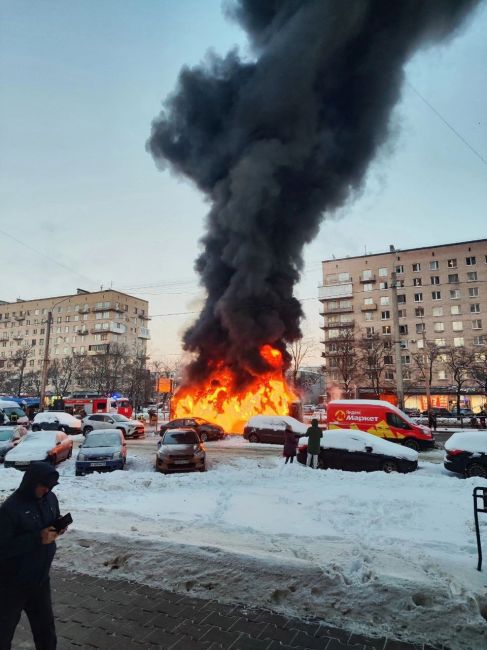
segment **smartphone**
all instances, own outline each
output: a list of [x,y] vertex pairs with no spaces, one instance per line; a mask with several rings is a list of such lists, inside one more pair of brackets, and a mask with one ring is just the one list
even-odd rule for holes
[[71,514],[72,513],[67,513],[67,514],[56,519],[52,525],[58,532],[68,527],[73,521]]

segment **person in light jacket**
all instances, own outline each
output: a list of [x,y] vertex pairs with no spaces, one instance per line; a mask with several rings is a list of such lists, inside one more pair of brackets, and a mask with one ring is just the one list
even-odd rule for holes
[[283,454],[285,458],[285,464],[289,463],[287,462],[293,463],[296,453],[298,441],[298,437],[296,433],[292,429],[290,425],[286,425],[284,436],[284,445]]

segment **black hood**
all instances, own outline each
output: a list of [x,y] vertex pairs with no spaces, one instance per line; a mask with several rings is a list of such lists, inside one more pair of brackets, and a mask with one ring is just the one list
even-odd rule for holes
[[18,490],[24,494],[30,496],[34,496],[36,487],[41,484],[52,489],[58,482],[59,474],[49,463],[41,461],[30,463],[25,472],[21,483]]

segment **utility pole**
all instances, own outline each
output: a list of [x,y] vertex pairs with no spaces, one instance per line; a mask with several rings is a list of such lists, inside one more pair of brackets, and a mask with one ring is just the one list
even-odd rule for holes
[[422,328],[422,333],[423,349],[425,352],[425,357],[427,361],[427,371],[425,374],[425,387],[426,391],[427,407],[428,417],[430,416],[431,410],[431,367],[432,362],[427,348],[426,331],[425,325],[422,317],[421,316]]
[[398,405],[400,409],[404,409],[404,393],[401,352],[399,328],[398,300],[397,295],[397,278],[396,273],[392,270],[391,275],[392,318],[393,324],[393,339],[395,354],[395,364],[396,386]]
[[49,363],[49,350],[50,338],[52,319],[52,311],[48,310],[47,319],[46,333],[44,354],[43,361],[42,374],[40,390],[40,400],[39,407],[42,412],[44,410],[45,396]]

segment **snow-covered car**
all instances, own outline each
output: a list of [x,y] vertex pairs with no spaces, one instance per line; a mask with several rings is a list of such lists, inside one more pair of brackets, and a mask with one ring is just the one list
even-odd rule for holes
[[18,403],[12,400],[4,399],[0,398],[0,413],[3,417],[3,424],[17,423],[26,425],[30,422],[24,410],[20,407]]
[[[336,469],[350,471],[383,471],[387,473],[396,472],[407,473],[417,469],[418,461],[418,453],[414,450],[359,430],[345,429],[334,429],[323,432],[320,452],[318,456],[318,467],[322,469]],[[307,456],[307,437],[302,437],[299,442],[297,460],[305,465]]]
[[122,415],[114,413],[99,413],[86,416],[81,422],[83,434],[87,434],[94,430],[115,429],[119,429],[126,438],[135,438],[144,437],[145,433],[145,428],[142,421],[130,419]]
[[205,448],[201,441],[197,432],[193,429],[170,429],[164,433],[161,440],[158,444],[155,467],[156,471],[164,473],[187,471],[197,471],[204,472],[206,469],[206,455]]
[[487,478],[487,437],[485,431],[477,431],[460,431],[454,434],[446,441],[444,446],[446,453],[444,459],[444,466],[447,470],[469,477],[477,476]]
[[243,437],[253,443],[259,443],[284,444],[284,433],[287,426],[291,427],[292,431],[297,434],[303,435],[308,429],[307,425],[290,416],[272,416],[261,415],[251,417],[244,428]]
[[8,451],[14,448],[18,441],[20,436],[16,432],[16,427],[2,426],[0,429],[0,462],[3,462]]
[[221,426],[210,422],[202,418],[196,417],[183,418],[175,419],[161,425],[160,430],[161,437],[165,432],[173,429],[186,428],[194,429],[198,434],[201,441],[204,442],[208,440],[219,440],[225,438],[225,431]]
[[95,471],[106,471],[123,470],[126,462],[126,445],[124,436],[121,430],[112,428],[89,432],[83,442],[80,446],[78,455],[76,459],[76,476],[80,476]]
[[31,462],[40,461],[46,461],[55,465],[66,459],[71,457],[73,445],[72,439],[63,431],[33,431],[26,434],[14,448],[7,452],[4,463],[5,467],[14,467],[18,469],[26,469]]
[[81,421],[70,414],[63,411],[44,411],[36,414],[32,424],[32,431],[39,431],[42,429],[56,429],[69,434],[77,434],[81,433]]

